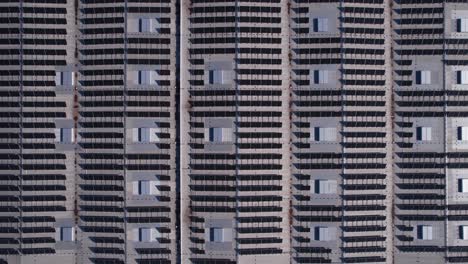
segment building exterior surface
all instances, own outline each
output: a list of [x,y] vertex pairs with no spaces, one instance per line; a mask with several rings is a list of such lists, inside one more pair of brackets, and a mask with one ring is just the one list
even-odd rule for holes
[[468,2],[455,0],[91,0],[8,0],[0,2],[0,263],[186,264],[381,263],[468,263],[468,173],[467,167],[468,115],[466,100],[468,83]]

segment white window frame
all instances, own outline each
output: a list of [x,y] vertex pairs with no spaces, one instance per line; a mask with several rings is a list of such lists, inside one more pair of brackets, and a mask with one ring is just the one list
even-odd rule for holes
[[430,85],[431,83],[431,71],[425,70],[418,70],[420,71],[416,71],[416,84],[419,85]]
[[318,142],[333,142],[337,140],[336,138],[337,136],[337,132],[335,127],[313,127],[313,131],[311,131],[311,135],[313,132],[314,138],[313,136],[313,141]]
[[429,225],[417,225],[417,239],[422,240],[432,240],[433,238],[433,227]]
[[432,139],[432,128],[430,127],[417,127],[416,130],[416,140],[419,142],[427,141],[431,141]]

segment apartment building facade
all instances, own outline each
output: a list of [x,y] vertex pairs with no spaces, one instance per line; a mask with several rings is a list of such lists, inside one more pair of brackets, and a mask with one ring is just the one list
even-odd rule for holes
[[151,0],[10,0],[0,3],[0,141],[0,263],[184,263],[203,264],[258,263],[468,263],[468,183],[466,146],[468,139],[467,91],[468,3],[458,0]]

